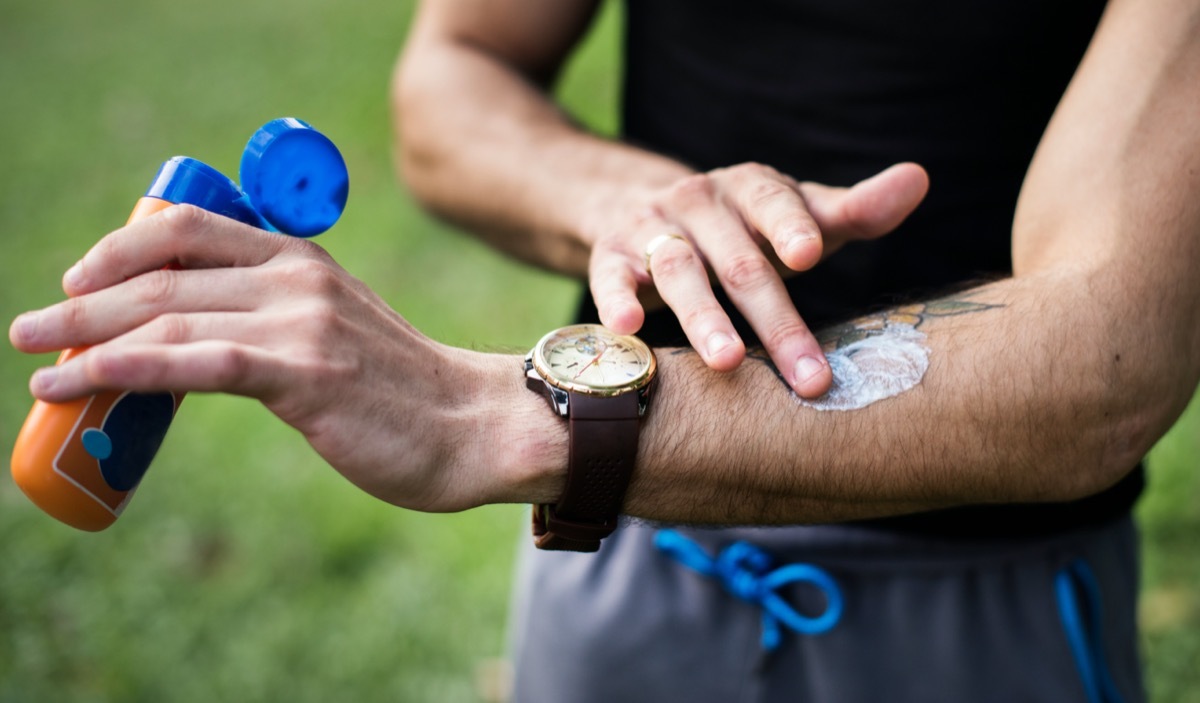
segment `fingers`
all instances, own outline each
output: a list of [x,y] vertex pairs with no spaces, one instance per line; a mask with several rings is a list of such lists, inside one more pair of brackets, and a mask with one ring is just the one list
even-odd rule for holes
[[705,263],[687,238],[684,228],[666,219],[656,211],[648,211],[640,217],[631,237],[643,254],[641,263],[663,300],[678,318],[690,344],[711,368],[725,372],[736,368],[745,355],[745,347],[728,316],[718,303],[713,292]]
[[241,267],[258,265],[268,260],[287,247],[304,245],[284,235],[269,233],[189,205],[175,205],[157,214],[137,221],[106,236],[64,275],[63,288],[68,295],[77,296],[111,286],[129,278],[174,264],[187,268]]
[[781,261],[791,269],[800,271],[809,269],[819,261],[823,253],[822,229],[809,211],[808,207],[793,181],[772,168],[756,164],[743,164],[730,170],[732,191],[730,197],[745,223],[769,242]]
[[745,347],[728,316],[717,302],[710,285],[706,269],[695,249],[685,239],[671,238],[656,248],[650,259],[650,270],[660,295],[678,318],[691,346],[701,355],[707,365],[716,370],[728,371],[737,367],[745,356]]
[[31,354],[100,343],[131,331],[166,313],[187,313],[199,311],[243,311],[251,309],[261,302],[263,284],[244,270],[217,269],[200,271],[156,270],[98,291],[72,298],[43,310],[27,313],[17,318],[10,328],[10,340],[17,349]]
[[[801,397],[818,397],[832,385],[832,373],[818,343],[794,306],[773,260],[762,249],[765,240],[783,264],[795,271],[807,270],[848,240],[878,237],[894,229],[918,206],[928,190],[928,176],[918,164],[898,164],[849,188],[835,188],[813,183],[801,183],[765,165],[749,163],[688,177],[657,193],[650,202],[650,215],[633,220],[624,231],[596,242],[589,268],[590,285],[603,322],[620,333],[634,333],[644,322],[644,312],[637,298],[638,286],[651,283],[679,320],[691,344],[713,369],[730,370],[738,365],[746,352],[726,313],[716,301],[708,274],[709,268],[762,341],[779,372]],[[662,241],[647,264],[639,265],[638,257],[649,243]],[[686,233],[694,248],[679,240],[655,239],[673,233]],[[643,266],[648,266],[653,281],[644,276]]]
[[300,324],[282,312],[268,318],[248,312],[205,312],[186,314],[173,313],[160,316],[112,340],[110,344],[114,346],[133,346],[149,344],[161,344],[178,345],[210,340],[228,341],[265,348],[276,348],[288,332],[287,328]]
[[827,242],[831,241],[838,245],[850,240],[876,238],[893,230],[911,214],[924,198],[930,188],[928,175],[922,167],[913,163],[901,163],[893,166],[849,188],[838,188],[810,182],[799,183],[798,187]]
[[925,169],[914,163],[902,163],[893,166],[849,188],[827,186],[811,182],[799,183],[769,167],[758,164],[744,164],[726,170],[731,190],[731,197],[747,225],[769,241],[779,260],[794,271],[807,270],[848,241],[876,238],[893,230],[914,211],[928,192],[929,180]]
[[94,348],[58,366],[40,369],[31,380],[30,389],[37,398],[50,402],[62,402],[109,389],[119,389],[143,392],[169,390],[231,393],[265,399],[275,396],[284,384],[280,366],[267,351],[227,341],[210,340],[182,345],[155,345],[147,344]]
[[[832,377],[819,345],[800,317],[771,261],[762,253],[758,237],[765,238],[797,268],[808,268],[819,260],[823,249],[817,224],[810,215],[794,183],[769,167],[748,164],[683,179],[665,192],[659,202],[641,213],[622,234],[597,241],[589,266],[590,285],[603,323],[620,333],[632,333],[640,327],[645,317],[637,298],[638,285],[651,282],[641,269],[647,266],[657,293],[676,315],[691,345],[712,369],[727,371],[737,367],[745,355],[745,345],[713,293],[708,270],[710,265],[730,297],[765,343],[774,363],[796,391],[805,397],[815,397],[828,390]],[[652,242],[656,246],[652,256],[636,261]],[[686,233],[691,241],[663,236]]]
[[644,323],[645,313],[637,297],[638,281],[634,261],[609,240],[597,242],[589,262],[589,284],[602,323],[619,334],[635,334]]
[[[317,246],[262,232],[194,208],[179,206],[111,234],[92,250],[67,278],[66,289],[77,296],[54,306],[18,317],[10,329],[10,340],[21,351],[37,352],[68,348],[92,347],[57,367],[39,370],[30,387],[39,398],[57,402],[104,388],[221,391],[266,398],[268,392],[286,390],[281,379],[295,363],[289,347],[309,352],[329,343],[326,333],[344,322],[341,307],[349,301],[370,306],[360,287]],[[162,266],[173,261],[201,269],[165,270]]]
[[[801,318],[780,276],[759,247],[747,235],[744,222],[720,202],[712,200],[690,208],[682,218],[683,224],[688,227],[729,297],[761,339],[774,364],[795,391],[803,397],[816,397],[827,391],[832,382],[832,375],[819,343]],[[671,303],[655,269],[655,279],[666,300]],[[688,321],[683,313],[671,305],[687,329]]]

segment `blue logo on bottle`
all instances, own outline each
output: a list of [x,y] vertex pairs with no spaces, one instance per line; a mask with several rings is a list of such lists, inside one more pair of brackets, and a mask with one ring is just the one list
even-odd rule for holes
[[106,483],[115,490],[126,491],[133,489],[141,480],[161,445],[174,414],[175,402],[172,393],[126,393],[117,401],[109,412],[101,428],[90,428],[84,431],[81,438],[86,451],[99,462],[101,473]]

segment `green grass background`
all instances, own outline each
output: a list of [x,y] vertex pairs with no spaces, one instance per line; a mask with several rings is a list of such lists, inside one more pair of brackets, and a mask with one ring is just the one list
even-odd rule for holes
[[[476,662],[502,654],[504,618],[515,544],[524,534],[521,508],[506,505],[449,516],[426,516],[388,507],[363,495],[322,464],[299,436],[249,400],[191,395],[129,511],[112,529],[95,535],[76,532],[40,514],[6,478],[0,484],[0,701],[473,701]],[[208,2],[1,0],[0,28],[0,321],[60,299],[59,277],[99,236],[121,224],[160,162],[172,154],[192,155],[234,175],[244,140],[267,118],[301,116],[329,134],[344,152],[353,177],[349,207],[341,224],[318,240],[427,335],[460,346],[525,348],[569,316],[577,284],[513,263],[422,214],[394,177],[386,95],[391,66],[406,33],[412,2]],[[1195,407],[1151,455],[1152,486],[1139,511],[1144,525],[1146,590],[1142,610],[1150,683],[1159,701],[1200,701],[1200,557],[1194,536],[1200,527],[1199,414]],[[606,132],[615,127],[617,12],[610,6],[560,86],[560,95],[584,122]],[[0,344],[0,446],[10,447],[29,407],[27,376],[51,358],[27,358]]]

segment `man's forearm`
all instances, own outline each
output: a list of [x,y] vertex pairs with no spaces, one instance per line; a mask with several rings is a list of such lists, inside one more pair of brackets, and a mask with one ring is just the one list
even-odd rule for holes
[[[885,311],[821,334],[832,359],[840,348],[859,358],[860,371],[904,375],[913,369],[887,365],[896,355],[872,354],[871,343],[885,345],[898,333],[924,347],[929,362],[919,381],[885,399],[864,391],[865,408],[832,410],[796,399],[764,356],[753,358],[729,375],[712,372],[689,350],[659,350],[660,381],[642,436],[637,469],[626,500],[627,513],[646,518],[717,524],[820,522],[863,518],[975,503],[1073,500],[1099,491],[1123,477],[1182,411],[1197,380],[1196,364],[1179,365],[1172,350],[1187,337],[1180,325],[1113,296],[1101,273],[1080,278],[1043,276],[1006,280],[939,301]],[[548,450],[547,476],[562,476],[562,440],[541,445]],[[562,484],[548,479],[532,499],[553,501]]]
[[[807,270],[848,241],[875,238],[890,232],[914,210],[929,188],[927,175],[918,164],[897,164],[848,188],[800,181],[763,163],[729,164],[700,173],[665,156],[586,133],[548,99],[546,88],[595,7],[595,0],[500,0],[483,4],[462,0],[424,1],[396,75],[393,103],[404,177],[418,199],[443,216],[469,228],[505,252],[560,273],[587,278],[600,321],[618,333],[635,333],[643,324],[647,307],[665,305],[679,318],[689,343],[700,350],[710,368],[725,370],[740,364],[746,349],[729,314],[735,309],[766,344],[767,353],[787,372],[793,388],[808,398],[827,389],[830,375],[817,343],[791,302],[782,277]],[[717,283],[730,295],[728,303],[720,303],[712,290]]]
[[[751,361],[724,376],[707,370],[694,355],[663,353],[659,393],[644,430],[639,465],[626,502],[629,513],[655,518],[719,522],[784,522],[847,519],[969,503],[1071,499],[1096,492],[1118,480],[1169,426],[1188,401],[1200,375],[1200,286],[1194,273],[1200,252],[1200,199],[1196,198],[1200,144],[1191,121],[1200,91],[1194,78],[1200,63],[1200,7],[1182,0],[1113,1],[1038,150],[1021,193],[1014,225],[1013,278],[975,290],[967,299],[983,307],[949,315],[926,315],[913,328],[927,353],[915,386],[855,409],[823,411],[797,402],[767,366]],[[528,187],[536,176],[521,174],[510,194],[516,223],[521,210],[551,214],[564,204],[544,197],[587,198],[586,190],[569,191],[575,181],[569,138],[486,119],[471,129],[518,135],[516,151],[495,147],[506,168],[529,163],[529,154],[556,153],[549,165],[557,186]],[[490,499],[554,501],[565,464],[562,423],[549,416],[530,428],[519,459],[522,489]],[[566,126],[526,85],[526,111],[509,106],[497,112],[539,127]],[[728,291],[745,290],[745,257],[732,257],[722,283]],[[754,327],[764,341],[789,326],[766,319]],[[656,287],[668,278],[665,252],[653,274]],[[703,351],[707,334],[688,335],[694,347]],[[752,315],[760,308],[747,298],[742,312]],[[551,151],[527,151],[532,140]],[[623,253],[637,259],[646,244]],[[771,358],[792,360],[799,355],[773,353]],[[705,195],[694,188],[675,195]]]
[[[587,220],[606,209],[604,202],[617,191],[659,188],[691,173],[691,169],[662,156],[590,134],[571,121],[528,76],[522,76],[510,62],[501,61],[480,46],[464,40],[449,39],[433,18],[418,24],[397,74],[393,94],[394,115],[399,136],[397,159],[413,192],[432,210],[480,234],[503,250],[534,263],[579,277],[586,274],[591,234],[597,227]],[[436,16],[438,9],[431,6],[428,14]]]

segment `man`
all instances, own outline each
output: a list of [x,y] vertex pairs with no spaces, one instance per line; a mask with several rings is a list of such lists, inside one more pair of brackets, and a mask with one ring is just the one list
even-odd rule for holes
[[[1139,10],[1115,5],[1044,140],[1041,134],[1091,40],[1104,3],[1038,4],[731,3],[644,1],[627,4],[622,142],[605,141],[580,130],[551,103],[545,92],[598,3],[580,2],[424,3],[397,75],[396,105],[401,160],[410,186],[428,205],[517,257],[590,281],[580,316],[661,345],[690,344],[709,367],[728,372],[746,357],[745,339],[761,338],[766,349],[749,353],[801,397],[815,400],[830,387],[832,373],[807,325],[821,328],[887,306],[970,287],[946,302],[912,305],[826,334],[831,363],[860,362],[846,373],[887,367],[897,383],[896,360],[870,356],[861,344],[892,329],[929,330],[933,368],[909,397],[887,401],[895,413],[863,406],[860,418],[814,418],[798,427],[781,392],[710,376],[704,389],[752,394],[756,421],[684,436],[653,407],[649,430],[675,451],[667,476],[635,475],[628,511],[680,520],[767,523],[913,515],[837,528],[694,533],[711,554],[739,538],[770,547],[775,556],[826,563],[859,593],[856,623],[786,649],[766,668],[755,653],[756,612],[713,583],[702,594],[655,545],[652,525],[620,529],[597,557],[527,553],[515,623],[519,700],[947,699],[1060,700],[1091,690],[1074,676],[1052,596],[1067,552],[1126,554],[1109,566],[1105,597],[1119,690],[1139,696],[1133,628],[1134,541],[1121,523],[1141,488],[1140,448],[1127,455],[1128,432],[1158,434],[1132,417],[1107,424],[1121,412],[1092,404],[1125,396],[1130,372],[1183,381],[1178,398],[1151,404],[1177,413],[1196,384],[1195,363],[1171,352],[1129,363],[1129,329],[1097,295],[1100,287],[1128,291],[1133,278],[1101,274],[1127,265],[1116,244],[1162,215],[1160,193],[1132,163],[1158,173],[1183,200],[1198,198],[1194,136],[1186,136],[1184,111],[1153,126],[1119,95],[1159,111],[1166,97],[1132,87],[1160,74],[1162,23],[1198,16],[1194,3]],[[1191,145],[1186,167],[1131,153],[1150,130]],[[833,252],[849,240],[874,239],[899,226],[927,193],[926,172],[908,160],[927,166],[936,185],[927,202],[891,237]],[[1044,619],[999,628],[969,621],[989,612]],[[769,467],[776,480],[762,493],[742,482],[750,467]],[[1174,332],[1194,340],[1185,296],[1164,304],[1181,314]],[[918,475],[921,488],[882,506],[872,500]],[[949,605],[905,612],[923,600],[959,601],[971,592],[980,610]],[[1195,262],[1195,221],[1177,243],[1188,251],[1180,276]],[[722,492],[689,484],[706,469],[723,475]],[[780,498],[800,473],[813,478],[794,503]],[[1031,501],[1043,504],[925,512],[928,508]],[[824,407],[862,407],[839,386]],[[1195,57],[1195,31],[1165,43]],[[980,288],[963,283],[1013,274],[1017,276]],[[858,186],[846,190],[792,178]],[[669,311],[643,304],[661,298]]]
[[[862,267],[817,259],[849,240],[870,239],[895,227],[925,194],[925,170],[902,163],[847,190],[792,180],[802,170],[713,163],[691,156],[706,172],[632,146],[596,140],[574,129],[539,91],[586,23],[590,2],[438,3],[424,7],[399,84],[409,179],[426,202],[504,240],[520,256],[579,274],[587,267],[602,319],[621,333],[638,328],[649,288],[661,295],[699,355],[659,349],[659,380],[642,431],[624,512],[653,520],[719,524],[797,524],[915,515],[897,522],[746,532],[780,563],[812,560],[841,585],[844,621],[819,636],[789,635],[760,650],[758,613],[650,546],[650,527],[622,528],[594,555],[547,554],[529,570],[519,655],[518,697],[525,700],[929,699],[1062,700],[1090,695],[1139,699],[1131,615],[1136,577],[1128,507],[1139,488],[1135,464],[1187,404],[1200,373],[1197,325],[1200,140],[1190,122],[1200,95],[1196,3],[1119,1],[1109,7],[1024,179],[1012,231],[1013,275],[944,298],[912,295],[994,267],[995,201],[1012,203],[1017,188],[935,206],[943,164],[957,153],[920,138],[921,152],[878,163],[880,152],[901,151],[922,111],[811,112],[809,143],[829,145],[827,182],[853,183],[893,162],[920,158],[935,178],[929,201],[894,238],[917,238],[877,253],[878,267],[827,290],[823,318],[816,293],[800,297],[813,326],[890,298],[905,303],[844,327],[820,350],[777,275],[773,257],[821,289]],[[568,428],[525,383],[517,358],[449,349],[427,340],[312,243],[259,232],[189,207],[176,207],[107,236],[63,278],[70,301],[16,319],[9,336],[25,352],[95,344],[72,362],[34,374],[33,394],[53,402],[108,388],[224,391],[258,397],[348,478],[379,498],[416,510],[458,510],[489,502],[555,503],[564,493]],[[773,136],[771,109],[755,124],[738,121],[748,113],[695,110],[697,83],[679,81],[681,95],[654,95],[673,80],[635,70],[694,68],[697,46],[676,54],[656,38],[674,22],[672,40],[716,27],[765,55],[752,78],[711,65],[700,69],[721,104],[751,106],[773,79],[799,70],[779,45],[748,33],[796,26],[764,20],[747,29],[711,6],[703,27],[650,2],[631,7],[631,53],[650,51],[629,77],[685,118],[648,109],[639,129],[660,139],[692,120],[699,136],[742,130],[739,142]],[[992,232],[960,260],[920,239],[926,210],[958,217],[950,225],[927,222],[933,237],[971,236],[974,215]],[[1007,8],[974,21],[989,30],[965,32],[956,45],[962,52],[1014,43],[999,23]],[[1015,148],[1015,134],[976,134],[972,124],[929,125],[953,143]],[[1104,633],[1057,624],[1088,610],[1091,572],[1101,587]],[[929,64],[867,46],[873,69],[911,78]],[[1029,157],[982,148],[965,159],[985,172]],[[838,411],[823,393],[855,363],[871,392],[846,395],[846,377],[838,379]],[[898,17],[858,12],[873,37],[890,37]],[[953,506],[1034,503],[1047,507],[931,514]],[[837,125],[881,136],[859,154]],[[690,534],[710,555],[729,542],[722,532]],[[928,85],[900,82],[888,95],[939,97]],[[818,12],[810,26],[836,34],[848,27]],[[953,31],[905,37],[918,44],[945,42]],[[939,260],[914,280],[907,272],[929,256]],[[707,269],[728,293],[710,298]],[[765,353],[743,343],[753,333],[765,340]],[[1013,108],[1025,138],[1033,119]],[[984,63],[998,71],[1012,57],[996,55]],[[1061,26],[1036,18],[1057,43]],[[855,85],[835,75],[825,90]],[[829,105],[860,105],[851,93]],[[1053,103],[1041,82],[1030,93]]]

